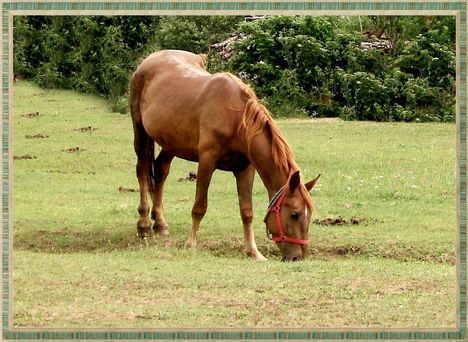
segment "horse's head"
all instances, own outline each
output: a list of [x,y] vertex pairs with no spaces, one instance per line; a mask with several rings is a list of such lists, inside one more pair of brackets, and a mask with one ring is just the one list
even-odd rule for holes
[[283,261],[295,261],[305,258],[307,251],[309,225],[312,214],[312,202],[309,193],[316,183],[320,175],[311,181],[304,184],[301,180],[299,171],[295,171],[290,178],[287,184],[274,195],[270,203],[265,220],[268,235],[276,242],[281,252]]

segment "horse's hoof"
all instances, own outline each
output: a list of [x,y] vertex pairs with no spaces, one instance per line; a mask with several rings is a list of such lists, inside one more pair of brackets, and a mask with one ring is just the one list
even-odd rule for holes
[[247,254],[253,259],[257,261],[266,261],[267,259],[257,250],[255,251],[248,251]]
[[151,229],[138,229],[138,236],[143,239],[149,238],[152,234]]
[[185,243],[185,247],[188,248],[195,248],[197,244],[197,242],[192,240],[191,238]]
[[153,230],[155,234],[162,236],[168,236],[169,234],[169,226],[166,224],[159,224],[155,223],[153,226]]
[[141,239],[145,239],[149,238],[152,234],[151,230],[138,230],[138,235]]
[[141,238],[145,238],[149,237],[152,233],[151,228],[151,221],[149,225],[148,224],[146,220],[142,220],[144,221],[139,221],[137,224],[137,230],[138,234]]
[[259,255],[254,257],[254,260],[262,262],[260,261],[265,261],[268,259],[266,258],[262,255],[261,254]]

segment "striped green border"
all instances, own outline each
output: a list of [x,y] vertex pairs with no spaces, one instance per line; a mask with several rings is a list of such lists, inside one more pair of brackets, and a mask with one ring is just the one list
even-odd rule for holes
[[286,1],[256,2],[239,2],[221,1],[199,2],[195,1],[191,2],[147,2],[143,1],[139,2],[65,2],[18,2],[4,3],[4,10],[40,10],[77,11],[100,10],[124,11],[147,10],[151,11],[166,10],[189,11],[217,11],[221,10],[234,11],[251,11],[266,10],[270,11],[281,10],[311,10],[322,11],[326,10],[339,11],[349,10],[353,11],[357,10],[374,11],[397,10],[405,11],[412,10],[420,11],[445,10],[461,10],[464,6],[462,2],[377,2],[290,2]]
[[[2,277],[2,306],[1,327],[3,340],[345,340],[465,340],[467,324],[467,254],[467,192],[467,54],[467,1],[397,2],[392,1],[382,2],[352,2],[310,1],[306,2],[282,1],[258,2],[211,1],[111,2],[74,1],[64,2],[55,1],[15,2],[0,0],[2,8],[1,24],[2,72],[2,160],[2,225],[1,229]],[[142,10],[156,15],[168,11],[174,14],[219,14],[219,12],[236,14],[266,11],[279,14],[302,11],[306,14],[318,14],[322,12],[338,14],[348,14],[366,12],[378,14],[383,12],[421,14],[425,12],[445,14],[449,11],[457,14],[459,19],[458,42],[458,72],[457,76],[459,83],[457,90],[458,106],[457,139],[458,147],[458,195],[457,200],[459,204],[458,237],[459,250],[458,261],[459,290],[458,297],[458,317],[457,328],[444,331],[440,329],[428,330],[398,330],[378,331],[362,329],[337,330],[313,329],[268,331],[251,329],[242,331],[222,330],[213,331],[121,330],[70,330],[36,331],[10,328],[11,314],[10,260],[11,254],[10,209],[11,164],[10,153],[11,143],[9,134],[10,130],[10,79],[11,59],[10,52],[11,24],[12,16],[17,12],[32,14],[87,14],[97,12],[104,14],[111,14],[117,12],[140,14]]]

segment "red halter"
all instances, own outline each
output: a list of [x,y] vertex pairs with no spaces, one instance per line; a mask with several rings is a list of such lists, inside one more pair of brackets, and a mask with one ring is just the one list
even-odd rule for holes
[[282,187],[273,197],[268,207],[267,212],[265,216],[264,221],[265,222],[270,212],[275,212],[276,221],[279,233],[280,236],[274,237],[266,226],[266,232],[268,237],[276,242],[286,242],[304,245],[308,245],[308,240],[290,238],[285,235],[283,226],[281,220],[280,211],[282,203],[286,194],[285,187]]

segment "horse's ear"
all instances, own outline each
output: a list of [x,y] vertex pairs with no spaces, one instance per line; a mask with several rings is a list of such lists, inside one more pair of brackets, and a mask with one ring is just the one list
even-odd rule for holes
[[298,186],[300,182],[300,171],[295,171],[290,178],[289,183],[289,191],[293,193]]
[[312,190],[316,183],[320,177],[320,173],[317,177],[310,181],[305,184],[305,186],[308,191]]

